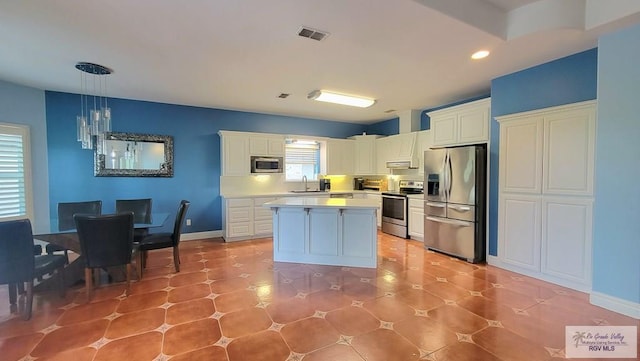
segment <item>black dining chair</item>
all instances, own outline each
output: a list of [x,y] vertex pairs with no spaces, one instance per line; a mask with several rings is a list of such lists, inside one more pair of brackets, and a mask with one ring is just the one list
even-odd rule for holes
[[[116,213],[133,212],[134,216],[134,223],[143,224],[151,224],[152,198],[145,198],[143,199],[119,199],[115,201]],[[138,242],[148,235],[148,228],[136,228],[134,231],[134,242]]]
[[91,299],[93,276],[93,269],[126,265],[127,296],[130,289],[132,253],[133,247],[133,213],[129,212],[112,215],[93,215],[75,214],[74,218],[82,255],[84,256],[85,268],[85,279],[87,302]]
[[[65,231],[75,229],[74,215],[79,213],[83,214],[100,215],[102,211],[102,201],[98,200],[97,201],[71,202],[58,203],[58,231]],[[68,263],[68,250],[58,245],[50,244],[46,244],[45,249],[47,254],[53,254],[54,252],[63,251]]]
[[180,263],[179,250],[180,236],[183,222],[190,204],[190,202],[186,200],[182,200],[179,205],[175,220],[173,231],[172,233],[153,233],[144,238],[137,244],[137,248],[139,255],[139,264],[138,269],[139,277],[141,278],[143,270],[146,266],[147,252],[151,250],[173,247],[173,253],[174,265],[176,272],[180,272]]
[[65,286],[63,269],[66,262],[66,257],[62,255],[34,255],[34,243],[30,221],[26,219],[0,222],[0,284],[8,284],[11,308],[15,307],[17,300],[17,288],[23,291],[26,282],[26,304],[23,316],[25,320],[31,319],[32,311],[34,278],[41,278],[46,274],[59,273],[61,292],[64,296]]

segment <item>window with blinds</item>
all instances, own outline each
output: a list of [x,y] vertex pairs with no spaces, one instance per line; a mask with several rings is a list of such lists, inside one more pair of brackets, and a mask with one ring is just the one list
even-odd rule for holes
[[309,180],[314,180],[318,178],[320,167],[320,144],[315,141],[291,139],[287,139],[285,146],[285,179],[288,181],[301,181],[304,175]]
[[28,152],[29,146],[29,134],[28,127],[0,124],[0,219],[4,220],[30,217],[30,185],[29,156]]

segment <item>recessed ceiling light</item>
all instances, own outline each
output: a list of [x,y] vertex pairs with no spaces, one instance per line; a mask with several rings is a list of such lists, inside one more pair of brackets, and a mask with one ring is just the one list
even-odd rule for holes
[[487,50],[481,50],[476,52],[471,55],[471,58],[475,60],[482,59],[488,56],[491,53]]
[[326,91],[327,90],[315,90],[308,95],[308,99],[339,104],[352,106],[365,108],[370,106],[375,103],[375,99],[368,98],[359,96],[355,96]]

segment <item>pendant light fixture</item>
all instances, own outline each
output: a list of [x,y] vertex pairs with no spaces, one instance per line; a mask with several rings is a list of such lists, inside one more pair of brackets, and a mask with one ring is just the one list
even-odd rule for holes
[[103,146],[104,140],[104,133],[111,132],[111,110],[108,105],[106,96],[107,90],[106,76],[112,73],[112,70],[104,66],[92,63],[84,62],[78,62],[75,66],[81,73],[80,98],[80,113],[77,117],[77,139],[81,144],[83,149],[94,149],[94,143],[97,154],[104,154]]

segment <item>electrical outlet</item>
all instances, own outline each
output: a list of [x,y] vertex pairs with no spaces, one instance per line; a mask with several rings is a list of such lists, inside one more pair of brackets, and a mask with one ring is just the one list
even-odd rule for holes
[[191,226],[192,222],[191,224],[191,219],[186,219],[186,226]]

